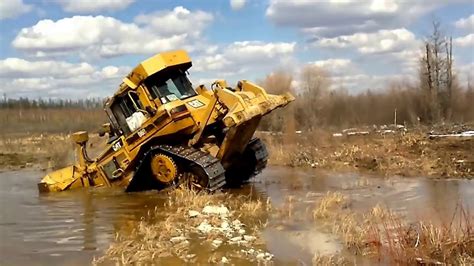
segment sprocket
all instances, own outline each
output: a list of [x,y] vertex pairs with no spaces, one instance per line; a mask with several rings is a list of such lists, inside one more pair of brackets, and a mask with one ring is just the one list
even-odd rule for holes
[[152,174],[156,179],[162,183],[167,184],[172,182],[178,175],[178,168],[176,164],[173,159],[169,156],[164,154],[159,153],[154,155],[150,163],[151,165],[151,170]]

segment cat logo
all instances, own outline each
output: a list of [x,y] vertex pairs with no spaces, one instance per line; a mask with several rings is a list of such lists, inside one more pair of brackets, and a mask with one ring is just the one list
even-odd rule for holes
[[114,143],[112,147],[114,151],[118,151],[121,147],[122,149],[122,145],[121,140],[119,140],[115,143]]
[[146,131],[143,127],[143,129],[140,129],[137,133],[137,134],[139,137],[143,137],[146,133]]
[[199,107],[205,106],[203,105],[205,104],[200,101],[196,99],[193,100],[188,102],[187,102],[191,107],[196,108],[201,108]]

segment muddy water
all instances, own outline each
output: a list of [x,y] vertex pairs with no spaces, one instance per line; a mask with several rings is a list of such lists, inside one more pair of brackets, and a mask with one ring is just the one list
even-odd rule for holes
[[452,214],[456,207],[461,203],[465,209],[474,210],[474,180],[456,179],[412,178],[394,177],[387,178],[370,175],[366,175],[355,173],[336,173],[297,169],[291,168],[273,167],[268,169],[253,184],[261,193],[271,198],[274,204],[282,204],[289,195],[309,203],[330,191],[338,191],[350,197],[351,201],[350,209],[363,210],[373,206],[378,203],[389,208],[405,214],[413,220],[429,217],[433,221],[444,222],[445,215]]
[[163,205],[163,199],[153,192],[131,194],[127,194],[115,189],[99,189],[87,191],[69,191],[62,193],[39,195],[36,187],[36,183],[44,173],[35,171],[0,172],[0,206],[1,210],[0,227],[0,252],[1,260],[11,265],[50,265],[54,264],[69,265],[82,265],[90,263],[91,259],[108,246],[115,233],[116,227],[122,225],[128,221],[140,219],[149,209],[153,209],[158,205]]
[[391,209],[402,215],[412,222],[422,220],[442,224],[449,224],[457,208],[461,206],[470,213],[474,213],[474,180],[453,180],[426,178],[408,178],[394,177],[386,178],[355,173],[335,173],[280,167],[273,167],[268,169],[256,180],[251,188],[266,196],[271,198],[273,207],[289,211],[282,216],[278,215],[269,221],[269,225],[264,233],[269,251],[276,255],[277,261],[285,264],[297,261],[309,265],[314,254],[329,255],[339,252],[349,259],[364,264],[372,264],[361,257],[356,257],[344,250],[342,245],[336,237],[328,233],[328,229],[314,221],[308,219],[308,213],[317,206],[318,200],[329,191],[339,191],[350,199],[350,204],[346,207],[359,212],[366,212],[378,204]]
[[[233,193],[253,193],[264,198],[270,197],[275,208],[288,209],[283,220],[281,214],[269,216],[268,227],[262,232],[268,251],[275,255],[276,262],[287,263],[310,263],[314,254],[330,254],[343,250],[337,238],[307,219],[304,213],[313,208],[318,199],[328,191],[339,191],[351,197],[350,209],[365,210],[379,203],[405,214],[410,219],[416,220],[428,217],[433,221],[443,222],[450,218],[459,202],[463,203],[465,209],[474,212],[474,180],[440,180],[421,178],[382,178],[374,176],[362,176],[358,174],[338,174],[271,166],[250,184],[241,189],[229,191]],[[83,265],[89,263],[94,256],[99,256],[113,239],[118,228],[125,225],[130,221],[139,220],[148,212],[163,205],[165,199],[163,195],[153,192],[126,194],[119,190],[109,189],[98,189],[87,191],[76,191],[45,195],[39,195],[35,184],[44,173],[35,171],[0,172],[0,260],[9,265]]]

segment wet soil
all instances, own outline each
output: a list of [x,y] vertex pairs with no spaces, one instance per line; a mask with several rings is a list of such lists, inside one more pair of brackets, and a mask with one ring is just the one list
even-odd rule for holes
[[[314,207],[317,201],[329,191],[338,191],[351,198],[350,204],[344,207],[357,211],[364,211],[379,203],[404,215],[410,220],[417,221],[421,219],[442,223],[451,218],[456,207],[461,201],[466,211],[474,212],[474,180],[449,179],[385,177],[352,173],[340,173],[324,172],[313,169],[300,169],[273,166],[268,168],[249,184],[239,189],[233,189],[226,192],[238,195],[253,195],[263,199],[270,198],[274,210],[266,214],[267,224],[261,233],[263,239],[262,248],[274,255],[273,261],[279,264],[310,264],[315,254],[329,255],[340,253],[354,261],[364,260],[347,252],[338,237],[328,232],[324,226],[308,219],[306,213]],[[45,172],[35,170],[0,172],[0,256],[2,261],[10,265],[82,265],[91,263],[94,257],[100,257],[114,240],[116,233],[134,222],[139,221],[151,211],[160,210],[168,199],[164,193],[150,192],[127,194],[118,189],[105,188],[101,189],[70,191],[52,194],[38,194],[36,184]],[[206,256],[212,254],[200,254]]]
[[295,167],[310,167],[320,169],[336,171],[356,171],[372,173],[388,176],[396,175],[409,177],[424,176],[437,178],[441,177],[448,178],[458,177],[470,179],[474,178],[474,137],[446,138],[429,139],[428,132],[414,130],[407,132],[396,132],[384,135],[371,132],[366,135],[342,136],[334,136],[330,133],[325,131],[296,134],[292,136],[284,135],[260,134],[261,138],[265,141],[270,152],[270,163],[276,165],[285,165]]
[[[367,135],[342,136],[336,137],[328,131],[321,131],[289,135],[276,134],[265,132],[257,132],[257,136],[263,139],[270,154],[270,164],[297,167],[309,167],[322,170],[341,171],[358,171],[362,173],[371,173],[387,176],[400,176],[413,177],[422,176],[438,178],[474,178],[474,137],[454,138],[440,138],[430,139],[427,130],[414,129],[407,132],[397,132],[385,134],[371,132]],[[0,136],[0,172],[11,170],[27,168],[46,169],[57,169],[74,163],[74,145],[67,134],[25,135]],[[88,154],[92,158],[100,154],[106,144],[107,138],[102,138],[97,135],[91,134],[88,144]]]

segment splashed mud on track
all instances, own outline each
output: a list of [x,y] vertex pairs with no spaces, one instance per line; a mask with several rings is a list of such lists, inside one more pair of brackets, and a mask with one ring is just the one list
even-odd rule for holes
[[[328,191],[336,191],[345,197],[350,197],[351,202],[341,207],[357,211],[367,211],[380,204],[406,216],[408,220],[417,221],[428,217],[432,221],[441,223],[450,218],[459,202],[463,202],[468,212],[473,213],[474,184],[473,180],[438,180],[431,178],[386,178],[349,173],[338,174],[315,171],[311,169],[301,170],[283,167],[270,167],[249,184],[240,189],[232,189],[226,193],[235,198],[246,196],[252,201],[260,200],[264,205],[270,197],[271,210],[266,211],[258,220],[264,224],[255,233],[262,241],[255,248],[273,255],[271,261],[278,263],[311,262],[316,254],[325,255],[341,254],[350,258],[362,259],[346,252],[339,236],[331,233],[325,226],[308,218],[321,198],[325,197]],[[116,233],[139,222],[151,212],[163,209],[169,200],[165,194],[153,192],[126,194],[120,190],[108,189],[98,189],[87,191],[72,191],[47,195],[38,195],[35,184],[42,175],[41,171],[21,171],[0,173],[0,204],[1,208],[0,229],[0,258],[10,264],[26,264],[51,265],[55,264],[76,265],[83,265],[102,255],[114,241]],[[239,246],[228,245],[219,254],[217,260],[221,261],[224,256],[232,263],[231,252],[240,252],[243,248]],[[219,203],[228,207],[231,212],[238,207],[224,201]],[[251,220],[241,219],[251,229],[256,226]],[[207,254],[197,254],[201,256],[214,256],[208,249],[200,249]],[[242,218],[235,216],[231,221]],[[201,213],[203,209],[195,209]]]

